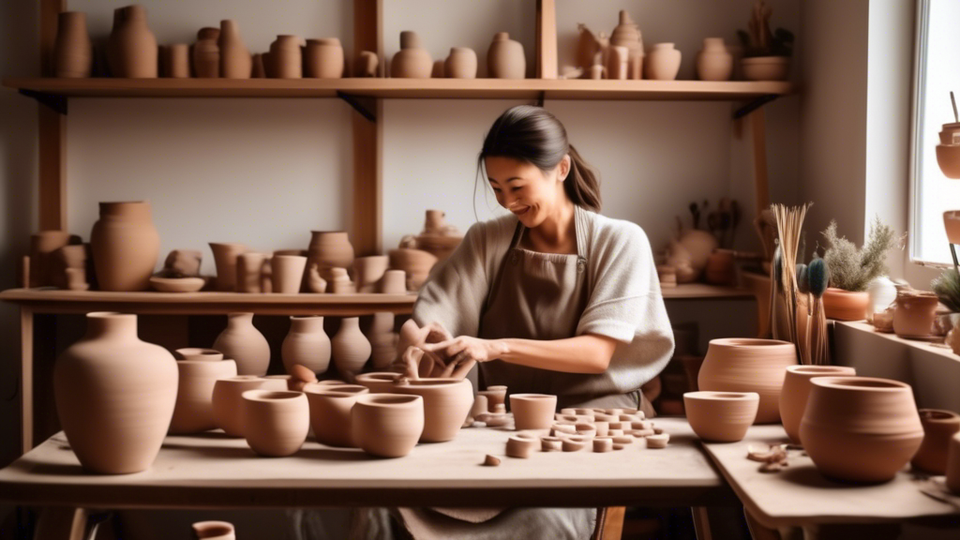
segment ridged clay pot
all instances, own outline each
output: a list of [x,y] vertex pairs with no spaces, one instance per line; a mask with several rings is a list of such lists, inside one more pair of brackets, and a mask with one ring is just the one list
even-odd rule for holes
[[920,447],[910,462],[914,467],[932,474],[945,475],[947,471],[948,456],[950,441],[960,430],[960,416],[951,411],[932,409],[919,409],[919,414],[924,436]]
[[236,361],[238,374],[261,376],[266,374],[270,361],[270,348],[266,338],[253,326],[253,313],[230,313],[227,326],[219,335],[211,348],[223,353],[225,357]]
[[390,63],[391,78],[430,78],[433,67],[433,60],[429,52],[423,48],[422,43],[418,35],[412,31],[402,31],[400,35],[401,50],[394,55]]
[[198,540],[235,540],[235,531],[234,527],[231,523],[222,521],[205,521],[192,524],[194,538]]
[[354,260],[354,276],[357,292],[364,293],[372,293],[376,291],[377,283],[382,279],[383,275],[389,267],[389,257],[385,255],[380,255],[376,256],[360,257]]
[[269,60],[269,64],[267,68],[268,75],[273,78],[286,79],[299,79],[303,77],[302,64],[303,66],[301,43],[301,38],[293,35],[279,35],[270,47]]
[[320,269],[320,276],[328,282],[332,280],[331,268],[350,268],[353,264],[355,256],[353,248],[345,231],[311,231],[312,236],[309,244],[308,255],[310,263],[317,263]]
[[831,319],[846,321],[855,321],[865,319],[867,308],[869,301],[869,296],[867,292],[853,292],[831,287],[826,289],[822,297],[825,316]]
[[510,39],[508,32],[498,32],[494,37],[487,54],[488,78],[511,79],[524,79],[526,75],[526,62],[523,47],[519,42]]
[[240,37],[239,27],[236,21],[230,20],[222,20],[218,44],[220,60],[220,76],[229,79],[249,79],[252,75],[252,56]]
[[354,439],[359,447],[369,454],[380,457],[393,458],[405,456],[415,447],[422,434],[425,424],[423,398],[416,395],[388,394],[368,394],[360,395],[352,409],[351,416],[354,433]]
[[338,38],[325,38],[321,39],[307,39],[304,55],[305,78],[338,79],[343,77],[345,61],[343,48]]
[[147,470],[156,458],[169,427],[177,397],[178,371],[173,356],[162,347],[141,341],[137,335],[137,315],[106,312],[93,312],[86,315],[87,329],[83,338],[66,349],[59,357],[54,367],[54,392],[58,416],[71,448],[85,470],[103,474],[124,474]]
[[420,440],[424,442],[444,442],[454,439],[465,421],[473,403],[473,387],[468,379],[449,379],[438,378],[414,380],[400,379],[394,387],[394,393],[419,395],[423,398],[425,423]]
[[514,416],[516,430],[549,429],[553,423],[557,400],[557,395],[533,394],[513,394],[509,395],[510,403],[510,409]]
[[610,36],[609,41],[611,47],[616,46],[627,47],[629,56],[633,57],[638,56],[642,58],[644,54],[642,38],[638,25],[634,22],[627,11],[621,10],[619,13],[619,23]]
[[759,404],[759,395],[754,392],[723,392],[700,391],[684,393],[683,397],[687,420],[698,437],[708,442],[734,442],[742,440],[755,419]]
[[390,267],[394,269],[402,270],[406,273],[407,279],[407,290],[416,291],[425,283],[429,276],[430,271],[437,262],[437,258],[433,255],[425,251],[417,249],[400,248],[389,251]]
[[60,12],[58,16],[58,25],[54,48],[54,66],[55,76],[59,78],[88,78],[91,74],[93,54],[91,41],[88,33],[86,13],[80,12]]
[[394,332],[395,322],[395,315],[390,312],[377,312],[373,316],[371,325],[366,335],[372,347],[371,361],[373,369],[380,370],[388,368],[397,357],[398,334]]
[[302,365],[316,374],[321,374],[326,372],[329,366],[331,355],[331,341],[323,329],[324,318],[319,316],[290,316],[291,327],[289,332],[283,342],[281,351],[283,363],[288,373],[292,373],[293,366]]
[[296,294],[300,292],[304,278],[305,269],[308,261],[307,257],[294,255],[274,255],[271,262],[272,272],[272,292],[282,294]]
[[939,301],[938,297],[934,293],[925,291],[901,291],[896,298],[896,308],[894,312],[893,323],[894,332],[900,337],[907,338],[927,338],[932,334],[933,324],[936,317],[936,311]]
[[856,376],[856,368],[844,366],[827,366],[797,365],[787,367],[780,396],[779,407],[781,419],[784,429],[793,443],[801,444],[799,433],[800,424],[806,407],[811,387],[811,379],[824,376]]
[[371,344],[359,329],[359,317],[342,318],[339,330],[332,340],[332,352],[333,360],[340,374],[346,376],[353,376],[360,372],[370,357],[372,350]]
[[302,446],[306,439],[310,425],[310,411],[306,396],[301,392],[261,390],[248,390],[242,394],[244,434],[248,444],[257,454],[267,457],[283,457],[295,454]]
[[449,55],[445,61],[444,66],[444,73],[447,78],[466,79],[473,79],[477,77],[478,62],[477,55],[472,49],[464,47],[452,47]]
[[190,56],[190,46],[186,44],[173,44],[160,47],[160,76],[167,78],[190,78],[190,67],[191,63]]
[[236,281],[237,273],[237,260],[238,256],[249,251],[245,245],[236,243],[208,243],[213,253],[217,273],[216,284],[216,289],[225,292],[233,292],[237,290],[237,285]]
[[722,38],[705,38],[702,50],[697,54],[696,64],[697,74],[699,79],[705,81],[725,81],[730,80],[733,70],[733,58],[726,46]]
[[215,382],[212,397],[212,406],[215,423],[229,437],[244,437],[244,422],[242,404],[242,394],[247,391],[260,389],[264,390],[287,391],[287,382],[280,379],[267,379],[262,377],[247,375],[242,375],[230,378],[219,379]]
[[316,385],[305,388],[304,392],[309,402],[310,414],[310,423],[317,441],[325,445],[337,447],[357,447],[352,428],[351,411],[359,396],[370,392],[366,387],[357,385]]
[[97,280],[100,289],[104,291],[140,291],[149,289],[149,280],[155,269],[159,256],[160,240],[159,235],[152,222],[151,209],[149,203],[145,201],[137,202],[100,202],[100,219],[94,224],[91,235],[91,247]]
[[112,76],[120,78],[156,78],[158,74],[158,48],[156,38],[147,25],[147,13],[145,7],[138,5],[132,5],[116,9],[114,13],[114,24],[108,42],[108,62]]
[[393,388],[397,380],[401,378],[402,374],[394,372],[372,372],[356,375],[356,383],[369,389],[371,393],[392,393]]
[[217,427],[213,412],[212,400],[214,385],[218,379],[229,378],[237,376],[236,363],[231,360],[222,360],[222,354],[220,361],[197,360],[177,360],[179,375],[178,392],[169,431],[173,434],[186,434],[203,432]]
[[653,45],[651,52],[646,56],[644,62],[645,78],[656,80],[675,80],[679,71],[682,56],[681,51],[675,49],[673,43],[658,43]]
[[761,57],[742,58],[741,63],[744,79],[756,81],[774,81],[787,80],[789,76],[790,57],[767,56]]

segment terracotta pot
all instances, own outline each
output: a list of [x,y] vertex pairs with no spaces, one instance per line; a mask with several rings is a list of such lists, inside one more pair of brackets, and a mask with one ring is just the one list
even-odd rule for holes
[[790,57],[768,56],[766,57],[760,57],[742,58],[741,63],[744,79],[756,81],[775,81],[788,80],[789,76]]
[[490,386],[483,390],[478,391],[478,395],[486,396],[490,412],[492,412],[498,407],[505,407],[506,398],[508,389],[507,386],[497,385],[493,386]]
[[[70,277],[67,270],[74,269],[81,271],[85,275],[88,262],[88,245],[79,245],[67,245],[58,249],[51,254],[50,263],[52,270],[50,277],[52,284],[57,287],[64,289],[70,289]],[[87,286],[84,279],[84,286],[83,290],[86,290]]]
[[140,291],[149,289],[149,280],[155,269],[159,256],[160,238],[152,222],[150,204],[144,200],[140,202],[114,202],[100,203],[100,218],[93,226],[90,242],[97,280],[100,289],[104,291]]
[[910,462],[914,467],[932,474],[943,475],[947,473],[948,455],[950,441],[960,430],[960,416],[951,411],[932,409],[919,409],[919,414],[924,433],[923,439],[919,449]]
[[826,289],[822,297],[824,310],[826,317],[831,319],[847,321],[863,320],[866,316],[866,312],[869,301],[869,296],[867,292],[853,292],[831,287]]
[[824,366],[798,365],[787,367],[779,402],[779,407],[782,423],[787,434],[793,443],[802,445],[799,435],[799,428],[806,407],[811,386],[810,380],[816,377],[829,376],[856,376],[856,368],[843,366]]
[[54,281],[53,275],[55,266],[53,254],[61,248],[71,244],[78,244],[80,239],[65,231],[41,231],[32,235],[30,239],[30,257],[32,269],[30,273],[29,283],[31,287],[38,287],[52,285]]
[[93,312],[86,315],[87,329],[83,338],[66,349],[58,358],[54,368],[54,392],[58,416],[71,447],[85,470],[105,474],[122,474],[140,472],[149,468],[159,451],[170,424],[177,396],[178,374],[173,356],[162,347],[138,340],[136,315],[107,312]]
[[192,524],[194,536],[197,540],[235,540],[235,531],[234,527],[231,523],[222,521],[205,521]]
[[250,252],[246,252],[238,255],[236,259],[236,291],[243,293],[259,293],[262,291],[261,284],[261,270],[266,259],[266,255],[262,253]]
[[948,453],[948,461],[946,473],[946,486],[954,493],[960,495],[960,432],[950,439]]
[[406,456],[416,445],[424,429],[424,406],[422,397],[415,395],[389,394],[369,394],[358,396],[351,413],[354,437],[357,445],[367,453],[375,456],[392,458]]
[[353,77],[370,78],[378,77],[379,59],[376,53],[371,51],[361,51],[356,59]]
[[229,313],[227,327],[219,335],[211,348],[223,353],[225,357],[236,361],[238,374],[262,376],[267,372],[270,360],[270,348],[266,338],[253,326],[253,313]]
[[514,416],[516,430],[549,429],[553,423],[554,415],[556,411],[557,396],[542,394],[510,394],[510,409]]
[[903,291],[898,293],[896,300],[896,308],[894,312],[893,323],[894,332],[900,337],[907,338],[927,338],[932,334],[933,324],[936,317],[936,311],[939,301],[938,297],[934,293],[925,291]]
[[736,281],[736,270],[735,257],[733,252],[729,250],[716,250],[708,257],[704,271],[704,277],[707,283],[719,285],[733,285]]
[[425,283],[429,276],[431,270],[438,260],[434,255],[422,250],[414,249],[401,248],[389,251],[390,267],[396,269],[405,271],[407,278],[407,290],[416,291]]
[[923,431],[911,387],[901,382],[885,379],[861,377],[818,377],[811,380],[811,390],[800,428],[800,437],[806,451],[820,472],[825,476],[845,481],[874,483],[891,480],[915,454],[923,438]]
[[287,294],[295,294],[300,292],[302,283],[304,278],[304,272],[308,261],[307,257],[292,255],[275,255],[272,259],[272,285],[274,293]]
[[344,68],[344,51],[338,38],[325,38],[323,39],[307,39],[304,55],[305,76],[310,78],[331,79],[338,79],[343,76]]
[[249,390],[261,389],[266,390],[283,391],[287,390],[287,381],[276,379],[267,379],[262,377],[247,375],[242,375],[230,378],[215,380],[212,396],[212,407],[215,424],[229,437],[244,437],[244,420],[242,414],[242,394]]
[[169,78],[190,78],[190,47],[186,44],[173,44],[160,47],[160,73],[162,77]]
[[373,315],[373,321],[366,335],[371,345],[372,351],[371,357],[373,369],[382,370],[390,366],[397,357],[398,334],[394,332],[395,322],[395,315],[390,312],[378,312]]
[[733,68],[733,58],[726,46],[722,38],[705,38],[703,49],[698,53],[696,61],[696,66],[698,78],[705,81],[726,81],[731,79]]
[[476,53],[471,48],[461,47],[452,47],[449,55],[445,61],[444,66],[444,73],[447,78],[468,79],[474,79],[477,75],[478,61]]
[[224,360],[219,361],[199,360],[181,360],[177,362],[179,373],[179,386],[169,432],[175,434],[197,433],[217,428],[213,413],[212,400],[214,385],[218,379],[237,377],[236,363],[232,360]]
[[419,395],[423,398],[425,425],[420,440],[424,442],[442,442],[453,440],[464,423],[473,403],[473,387],[469,380],[436,378],[415,380],[400,379],[394,388],[394,393]]
[[290,316],[291,325],[290,330],[283,342],[281,351],[283,363],[288,373],[292,373],[293,366],[298,365],[304,366],[316,374],[321,374],[327,371],[331,356],[331,342],[323,327],[324,318],[320,316]]
[[390,63],[391,78],[430,78],[433,66],[433,60],[429,52],[423,48],[422,43],[418,35],[412,31],[402,31],[400,35],[401,50],[394,55]]
[[237,257],[241,254],[245,253],[249,250],[245,245],[236,243],[208,243],[213,253],[217,273],[216,286],[216,290],[227,292],[234,292],[237,288],[236,282],[237,272]]
[[407,294],[407,283],[406,272],[403,270],[392,269],[386,271],[378,284],[377,292],[384,294]]
[[698,390],[726,392],[757,392],[760,398],[756,424],[775,423],[780,422],[779,402],[785,374],[785,368],[797,364],[795,345],[784,341],[748,338],[728,338],[710,340],[708,351],[698,374]]
[[955,244],[960,244],[960,210],[945,211],[943,215],[945,229],[948,242]]
[[252,56],[240,37],[239,26],[235,20],[222,20],[218,43],[220,60],[220,76],[229,79],[249,79],[252,75]]
[[198,32],[198,39],[193,46],[192,51],[192,58],[194,73],[197,78],[220,78],[220,51],[218,43],[219,37],[219,29],[204,28]]
[[325,445],[337,447],[357,447],[353,434],[351,412],[358,396],[370,393],[366,387],[357,385],[329,385],[323,386],[317,385],[305,388],[304,392],[309,402],[310,414],[310,423],[317,441]]
[[179,360],[189,360],[196,361],[217,362],[222,361],[224,358],[222,353],[212,348],[182,348],[174,350],[174,356]]
[[606,66],[608,79],[617,80],[626,80],[628,77],[628,67],[629,49],[626,47],[612,46],[609,49],[607,65]]
[[312,236],[309,244],[308,257],[310,262],[318,264],[320,271],[320,276],[327,281],[332,281],[331,268],[348,268],[352,266],[354,261],[354,250],[345,231],[311,231]]
[[688,392],[683,395],[684,405],[687,420],[697,436],[706,441],[715,442],[734,442],[742,440],[755,419],[759,404],[759,397],[757,393],[698,391],[700,392]]
[[249,390],[242,393],[243,431],[248,444],[258,455],[270,457],[282,457],[295,454],[302,446],[306,439],[310,425],[310,411],[306,396],[301,392],[261,390]]
[[675,80],[679,71],[682,56],[681,51],[675,49],[673,43],[658,43],[653,45],[651,52],[647,55],[644,62],[645,74],[645,78],[657,80]]
[[339,330],[332,340],[332,352],[333,360],[340,374],[352,376],[360,372],[370,357],[372,350],[370,343],[360,330],[358,317],[342,318]]
[[59,78],[90,78],[93,58],[92,46],[87,27],[86,12],[67,12],[58,13],[58,20],[57,33],[54,46],[54,66],[55,76]]
[[147,25],[147,9],[139,5],[132,5],[116,9],[114,13],[114,25],[108,41],[108,61],[112,77],[122,78],[156,78],[158,73],[158,50],[156,38]]
[[372,372],[356,375],[356,383],[369,389],[371,393],[391,393],[396,382],[403,375],[395,372]]
[[372,293],[376,291],[377,283],[383,276],[389,266],[389,257],[384,255],[374,256],[356,258],[354,262],[354,276],[356,283],[357,292],[364,293]]
[[524,79],[526,75],[526,62],[523,47],[519,42],[509,39],[508,32],[497,32],[487,52],[488,78],[511,79]]
[[357,292],[356,287],[350,279],[346,269],[344,268],[330,268],[329,271],[330,279],[327,286],[330,293],[335,294],[353,294]]
[[301,38],[297,36],[289,35],[279,35],[270,47],[269,62],[267,69],[269,77],[284,79],[298,79],[302,78],[302,61]]

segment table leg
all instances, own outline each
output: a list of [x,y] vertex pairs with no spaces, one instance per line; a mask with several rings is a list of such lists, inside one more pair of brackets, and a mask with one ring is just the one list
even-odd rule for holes
[[84,509],[78,508],[51,507],[42,509],[37,525],[34,540],[85,540],[87,525],[88,512]]
[[713,537],[710,525],[710,520],[708,514],[708,509],[705,507],[691,507],[692,514],[695,532],[697,540],[712,540]]
[[748,510],[744,507],[744,517],[753,540],[783,540],[778,530],[766,527],[758,522]]
[[33,353],[34,321],[33,312],[28,308],[22,306],[20,316],[21,338],[21,379],[20,384],[21,406],[21,431],[22,455],[33,448],[34,409],[33,392]]

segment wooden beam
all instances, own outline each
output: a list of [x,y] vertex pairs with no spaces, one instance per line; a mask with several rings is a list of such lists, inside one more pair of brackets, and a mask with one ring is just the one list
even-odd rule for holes
[[21,414],[21,448],[23,455],[33,448],[34,407],[33,396],[33,386],[34,382],[33,371],[33,363],[34,319],[32,310],[27,307],[21,307],[20,311],[21,349],[21,374],[20,378]]
[[[66,147],[65,134],[66,130],[65,117],[41,104],[38,108],[39,116],[39,202],[38,221],[40,230],[66,230],[66,186],[65,167]],[[54,77],[53,53],[56,36],[59,13],[66,9],[66,0],[40,0],[40,27],[41,73],[44,77]]]
[[543,79],[558,79],[558,53],[556,7],[555,0],[537,0],[537,77]]
[[767,162],[765,138],[765,115],[763,107],[754,111],[749,115],[751,126],[751,132],[753,151],[756,214],[758,216],[770,206]]
[[[357,256],[379,255],[383,249],[381,236],[382,214],[382,199],[380,159],[381,153],[381,125],[378,121],[382,111],[380,100],[375,98],[356,99],[367,111],[375,112],[375,120],[371,121],[355,110],[352,116],[353,140],[353,189],[352,240]],[[355,57],[362,51],[373,51],[377,53],[380,63],[384,65],[382,30],[382,0],[354,0],[354,53]]]

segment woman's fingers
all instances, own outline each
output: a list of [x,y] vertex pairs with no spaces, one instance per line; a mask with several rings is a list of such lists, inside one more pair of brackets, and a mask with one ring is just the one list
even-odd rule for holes
[[474,360],[470,360],[456,364],[456,368],[451,375],[451,377],[460,379],[465,378],[470,371],[477,362]]

